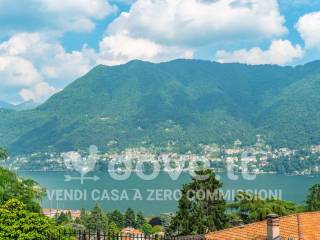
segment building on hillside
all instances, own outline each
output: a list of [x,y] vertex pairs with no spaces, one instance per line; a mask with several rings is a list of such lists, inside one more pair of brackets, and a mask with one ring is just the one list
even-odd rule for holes
[[242,143],[238,138],[234,143],[234,147],[239,148],[242,144]]
[[312,154],[319,153],[320,151],[320,145],[313,145],[310,147],[310,151]]
[[205,236],[207,240],[320,240],[320,212],[308,212],[304,213],[294,214],[289,216],[279,217],[274,214],[268,216],[267,220],[255,223],[244,225],[210,233]]
[[144,238],[144,233],[139,230],[132,227],[126,227],[128,228],[123,228],[121,231],[121,239],[124,240],[140,240]]
[[236,149],[230,148],[232,149],[225,149],[224,151],[226,155],[231,155],[240,154],[241,153],[241,149],[234,148]]
[[64,213],[66,214],[70,212],[70,214],[73,220],[77,219],[75,218],[80,218],[81,212],[80,210],[71,210],[55,209],[48,209],[44,208],[43,210],[43,214],[48,217],[53,218],[57,216],[55,215],[58,215],[63,212]]

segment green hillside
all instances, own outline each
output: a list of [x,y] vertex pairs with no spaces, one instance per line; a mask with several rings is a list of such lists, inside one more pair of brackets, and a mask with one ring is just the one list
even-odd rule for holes
[[[99,65],[35,109],[18,112],[0,109],[0,145],[7,147],[13,152],[21,152],[44,151],[48,148],[61,151],[86,148],[92,144],[98,145],[100,149],[123,148],[130,146],[164,146],[170,141],[174,141],[176,150],[183,151],[196,148],[199,143],[208,143],[229,144],[239,137],[245,144],[254,143],[256,133],[263,133],[272,145],[296,147],[320,142],[320,123],[318,119],[320,107],[320,61],[296,67],[284,67],[267,65],[253,66],[238,64],[221,64],[207,61],[191,60],[176,60],[171,62],[156,64],[139,61],[132,61],[126,64],[112,67]],[[110,146],[110,142],[117,143]]]

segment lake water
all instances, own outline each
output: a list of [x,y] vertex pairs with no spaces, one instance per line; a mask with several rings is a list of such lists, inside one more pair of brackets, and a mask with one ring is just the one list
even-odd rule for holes
[[[98,172],[88,174],[88,177],[98,176],[99,180],[95,181],[90,179],[85,180],[83,184],[77,179],[72,179],[69,181],[65,181],[65,175],[78,178],[79,174],[75,172],[20,172],[19,175],[25,178],[32,178],[48,190],[48,195],[41,204],[44,208],[79,209],[83,208],[90,209],[97,202],[106,210],[111,210],[118,209],[123,211],[129,207],[138,210],[142,210],[147,216],[156,215],[162,213],[175,211],[177,207],[177,197],[179,197],[179,191],[184,183],[188,183],[192,177],[187,173],[182,173],[177,180],[172,180],[168,173],[161,173],[153,180],[147,181],[142,179],[134,173],[126,180],[122,181],[113,179],[109,173]],[[231,193],[237,190],[243,190],[260,191],[261,194],[277,194],[283,199],[301,203],[305,200],[309,187],[316,183],[320,183],[320,176],[309,177],[307,176],[291,176],[267,174],[257,175],[255,180],[249,181],[239,177],[239,180],[235,181],[229,179],[224,175],[221,176],[225,193]]]

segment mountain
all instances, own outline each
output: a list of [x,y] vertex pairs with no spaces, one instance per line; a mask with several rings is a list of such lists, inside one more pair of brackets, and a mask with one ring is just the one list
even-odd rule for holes
[[0,108],[9,109],[13,108],[15,106],[11,104],[3,101],[0,101]]
[[28,110],[36,108],[38,105],[38,104],[31,100],[24,102],[16,105],[12,104],[2,101],[0,101],[0,109],[9,109],[13,110],[18,111]]
[[36,108],[39,104],[31,100],[15,105],[13,109],[17,111],[30,110]]
[[263,134],[268,142],[275,146],[297,147],[320,142],[320,95],[320,60],[302,66],[292,67],[284,67],[272,65],[253,66],[241,64],[222,64],[208,61],[192,60],[177,60],[157,64],[135,60],[123,65],[111,66],[99,65],[36,108],[31,110],[17,112],[0,109],[0,145],[7,147],[12,153],[43,151],[50,149],[62,151],[78,149],[85,149],[90,145],[95,144],[101,149],[120,148],[151,145],[162,147],[173,141],[175,150],[182,152],[192,149],[196,150],[198,143],[232,144],[234,140],[239,138],[246,144],[253,144],[256,134]]

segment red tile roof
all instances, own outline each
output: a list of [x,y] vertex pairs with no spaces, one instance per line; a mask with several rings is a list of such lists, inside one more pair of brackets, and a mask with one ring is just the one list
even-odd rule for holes
[[124,234],[137,235],[139,235],[144,234],[139,230],[134,228],[128,227],[129,228],[124,228],[120,231]]
[[56,216],[56,214],[60,214],[61,212],[66,213],[70,212],[73,219],[80,218],[81,212],[80,210],[73,210],[57,209],[50,209],[44,208],[43,210],[43,214],[48,217],[51,217],[52,218]]
[[[320,240],[320,212],[306,212],[287,216],[278,218],[280,219],[280,235],[281,239],[308,240]],[[260,222],[249,224],[243,226],[235,227],[227,229],[220,231],[210,233],[206,235],[206,239],[211,240],[267,240],[267,220]]]

